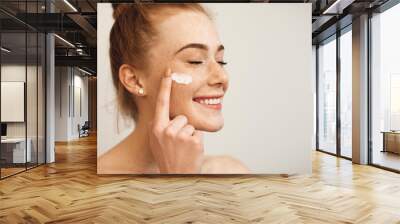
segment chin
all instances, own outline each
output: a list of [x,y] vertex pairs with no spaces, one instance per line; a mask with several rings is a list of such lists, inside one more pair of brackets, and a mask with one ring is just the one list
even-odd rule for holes
[[197,130],[209,132],[216,132],[222,129],[224,125],[224,121],[222,117],[218,117],[220,118],[197,119],[199,120],[193,121],[193,125],[195,128]]
[[200,97],[193,99],[191,107],[187,116],[190,124],[192,124],[195,128],[197,130],[209,132],[216,132],[222,129],[224,125],[224,120],[221,109],[222,105],[220,101],[216,102],[210,105],[205,103],[203,98]]
[[176,100],[170,107],[171,109],[170,113],[172,119],[178,115],[183,115],[187,117],[189,124],[193,126],[196,130],[208,132],[216,132],[222,129],[224,125],[224,120],[222,112],[222,104],[217,102],[212,105],[205,104],[200,97],[199,99],[195,99],[191,102],[187,104],[187,101],[181,100],[180,101]]

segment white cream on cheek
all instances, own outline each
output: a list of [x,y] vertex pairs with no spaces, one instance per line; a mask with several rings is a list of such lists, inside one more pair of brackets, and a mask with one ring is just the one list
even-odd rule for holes
[[192,76],[188,74],[180,73],[172,73],[171,75],[171,79],[177,83],[180,84],[187,85],[191,83],[192,81]]

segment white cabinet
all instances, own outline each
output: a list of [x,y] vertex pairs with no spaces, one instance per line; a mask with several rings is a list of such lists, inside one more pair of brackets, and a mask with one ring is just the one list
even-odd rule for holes
[[12,163],[20,163],[31,162],[32,160],[32,155],[31,151],[32,147],[32,140],[28,137],[26,143],[27,143],[26,152],[25,149],[25,138],[8,138],[6,139],[2,139],[1,141],[2,147],[6,147],[8,150],[12,150]]

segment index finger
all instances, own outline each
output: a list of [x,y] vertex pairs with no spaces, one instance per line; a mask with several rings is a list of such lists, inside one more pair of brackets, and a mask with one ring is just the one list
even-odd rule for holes
[[160,123],[164,125],[167,125],[169,121],[169,110],[170,98],[172,82],[171,77],[171,70],[169,67],[166,72],[164,77],[162,78],[156,103],[155,116],[155,121],[156,123]]

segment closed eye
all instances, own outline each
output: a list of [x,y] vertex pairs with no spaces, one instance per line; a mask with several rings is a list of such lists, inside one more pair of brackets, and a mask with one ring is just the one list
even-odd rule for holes
[[204,62],[202,61],[188,61],[189,64],[195,64],[196,65],[201,64]]
[[[203,63],[203,61],[188,61],[189,64],[198,65]],[[218,63],[222,66],[228,65],[227,64],[227,62],[223,61],[218,61]]]
[[228,65],[227,64],[227,62],[223,61],[218,61],[218,63],[222,66]]

